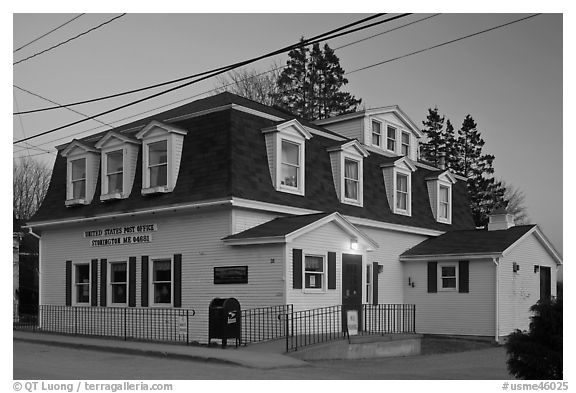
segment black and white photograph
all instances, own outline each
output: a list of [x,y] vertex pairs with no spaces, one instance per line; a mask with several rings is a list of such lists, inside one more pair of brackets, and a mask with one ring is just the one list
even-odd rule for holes
[[[387,3],[343,11],[315,5],[287,10],[255,9],[128,11],[115,7],[26,8],[12,13],[13,274],[11,391],[184,391],[224,389],[224,385],[189,385],[190,381],[379,380],[395,391],[417,381],[453,382],[438,389],[468,389],[475,380],[484,391],[531,390],[569,390],[563,357],[564,219],[563,117],[571,114],[564,102],[565,16],[561,7],[545,12],[496,11],[492,12],[386,12]],[[276,384],[240,385],[245,390],[287,388]],[[323,385],[302,385],[303,389],[323,389]],[[434,10],[406,5],[406,10]]]

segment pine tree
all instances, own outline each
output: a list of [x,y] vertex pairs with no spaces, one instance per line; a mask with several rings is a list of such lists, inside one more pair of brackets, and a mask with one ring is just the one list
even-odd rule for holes
[[454,171],[458,165],[460,154],[460,149],[454,128],[450,120],[448,118],[446,121],[446,128],[444,134],[444,146],[443,152],[445,155],[446,168],[448,168]]
[[[286,66],[280,75],[277,82],[278,86],[278,90],[275,98],[280,106],[298,116],[305,118],[309,118],[309,107],[308,103],[309,97],[310,83],[306,67],[309,49],[305,46],[301,46],[292,50],[288,54],[289,58]],[[302,43],[305,39],[302,37],[300,41]]]
[[427,138],[426,142],[420,145],[422,159],[438,167],[440,154],[445,151],[444,144],[445,144],[444,133],[443,129],[444,125],[445,117],[439,115],[437,106],[433,109],[428,109],[428,114],[426,120],[422,122],[425,128],[421,130]]

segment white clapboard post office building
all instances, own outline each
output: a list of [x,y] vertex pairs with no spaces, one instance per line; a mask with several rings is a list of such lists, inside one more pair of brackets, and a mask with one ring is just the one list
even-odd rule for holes
[[199,341],[207,340],[209,303],[214,298],[236,297],[243,309],[291,304],[295,311],[342,304],[416,304],[416,333],[489,336],[497,339],[529,324],[529,307],[543,297],[555,296],[559,256],[537,225],[515,226],[506,212],[496,212],[487,230],[475,230],[468,204],[465,178],[418,161],[418,144],[423,135],[415,123],[397,106],[368,110],[311,123],[227,92],[60,146],[47,196],[27,228],[40,236],[40,304],[75,308],[194,309],[196,314],[190,321],[190,336]]

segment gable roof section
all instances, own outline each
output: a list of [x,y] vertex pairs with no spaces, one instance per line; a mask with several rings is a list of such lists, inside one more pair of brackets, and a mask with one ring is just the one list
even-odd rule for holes
[[330,147],[326,149],[329,152],[339,151],[343,151],[355,149],[360,156],[366,157],[370,154],[362,144],[356,139],[351,139],[353,140],[348,140],[336,145]]
[[337,212],[332,213],[321,213],[283,217],[274,219],[270,221],[237,234],[232,235],[222,239],[225,243],[233,245],[241,245],[285,242],[289,242],[296,238],[316,229],[328,223],[334,223],[347,233],[353,238],[364,244],[369,250],[378,248],[378,244],[376,243]]
[[482,230],[473,230],[451,231],[437,237],[428,239],[401,254],[400,261],[421,260],[427,260],[435,258],[452,257],[464,257],[468,258],[473,257],[496,257],[506,255],[511,249],[520,244],[523,239],[533,233],[534,233],[546,249],[559,264],[562,263],[559,255],[554,249],[549,242],[543,242],[541,238],[543,235],[537,225],[524,225],[512,227],[506,230],[496,230],[492,231]]
[[94,147],[91,143],[87,143],[86,141],[76,140],[78,139],[73,139],[63,150],[60,154],[64,157],[67,157],[73,150],[77,148],[85,151],[88,152],[100,153],[100,151]]

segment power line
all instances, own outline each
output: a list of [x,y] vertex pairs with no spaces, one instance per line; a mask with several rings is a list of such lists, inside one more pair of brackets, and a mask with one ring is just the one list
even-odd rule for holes
[[13,63],[13,65],[16,65],[35,57],[42,54],[52,50],[69,42],[89,33],[97,29],[118,19],[126,15],[126,13],[117,16],[102,23],[101,24],[81,33],[69,39],[58,44],[36,53],[32,55]]
[[[253,59],[239,62],[207,71],[190,75],[172,80],[135,89],[96,98],[75,102],[57,106],[36,109],[13,113],[16,114],[27,114],[51,110],[58,109],[65,107],[80,105],[118,97],[164,86],[202,76],[215,72],[225,70],[231,67],[236,68],[243,65],[285,52],[300,46],[300,44],[293,44],[276,51]],[[312,44],[314,40],[319,40],[325,36],[368,21],[379,17],[386,14],[376,14],[371,16],[314,37],[308,40],[308,44]],[[383,22],[382,21],[362,27],[364,28],[368,28]],[[348,32],[347,34],[357,31],[356,29]]]
[[[29,137],[13,142],[13,144],[19,143],[34,138],[54,132],[71,126],[82,123],[93,118],[108,114],[153,98],[160,96],[212,77],[253,62],[268,57],[293,49],[296,47],[306,46],[319,41],[334,38],[380,24],[388,22],[410,15],[411,14],[401,14],[378,22],[348,31],[342,33],[332,34],[333,32],[345,29],[355,24],[363,22],[358,22],[336,29],[330,32],[324,33],[311,39],[290,46],[256,58],[250,59],[228,68],[202,77],[146,97],[100,113],[85,119],[70,123]],[[325,35],[333,34],[327,38]],[[323,39],[317,38],[322,36]]]
[[[135,117],[177,104],[214,92],[222,88],[225,88],[246,80],[250,79],[276,71],[287,67],[286,64],[261,73],[247,77],[238,81],[229,83],[219,87],[196,94],[195,95],[166,104],[119,119],[109,123],[116,124]],[[418,20],[405,24],[359,40],[353,41],[347,44],[334,48],[335,51],[352,45],[361,42],[365,41],[395,30],[412,25],[429,19],[442,14],[434,14],[434,15],[418,19]],[[103,126],[93,127],[73,134],[58,138],[39,144],[38,147],[69,138],[71,136],[75,136],[97,130]],[[16,152],[24,151],[22,149]]]
[[44,37],[61,28],[84,15],[86,15],[83,13],[78,15],[64,23],[51,30],[46,33],[27,43],[14,50],[13,53],[15,53],[24,48],[39,40]]
[[386,60],[367,66],[356,69],[346,73],[346,75],[361,71],[378,66],[408,57],[417,54],[433,49],[440,47],[472,37],[517,23],[537,16],[542,14],[538,13],[509,22],[490,28],[483,30],[477,32],[435,45],[416,51],[400,56]]

